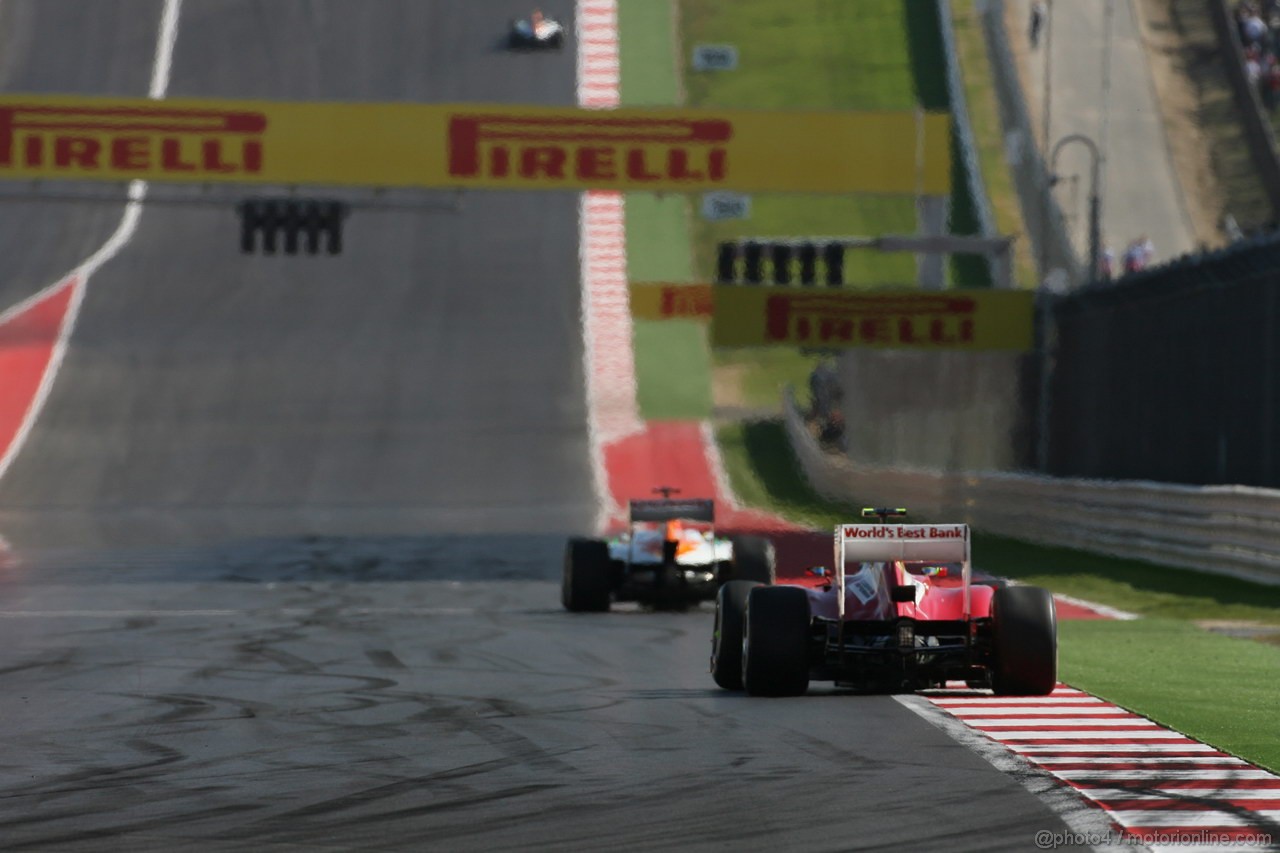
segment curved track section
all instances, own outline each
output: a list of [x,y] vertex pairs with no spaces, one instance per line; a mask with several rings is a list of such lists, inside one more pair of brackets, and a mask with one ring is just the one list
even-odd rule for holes
[[[343,257],[272,259],[235,255],[236,224],[229,210],[147,209],[133,241],[92,279],[63,368],[27,444],[0,484],[0,528],[17,546],[18,562],[0,567],[0,747],[0,834],[7,849],[479,849],[666,848],[1027,850],[1036,831],[1066,826],[1020,785],[891,699],[821,691],[797,700],[750,700],[713,689],[706,671],[710,613],[622,613],[574,618],[558,610],[555,582],[564,532],[590,530],[595,518],[582,364],[575,196],[469,195],[460,208],[356,215]],[[497,49],[507,17],[528,11],[521,2],[186,2],[179,31],[170,94],[573,103],[572,53],[513,56]],[[5,58],[8,85],[98,91],[86,80],[52,78],[91,56],[129,73],[101,78],[132,93],[144,92],[160,3],[95,3],[91,12],[33,0],[0,6],[32,43]],[[119,220],[70,209],[45,239],[12,253],[14,301],[70,270]],[[545,0],[546,13],[572,18],[569,0]]]
[[[139,96],[147,94],[162,0],[140,0],[126,4],[128,15],[115,3],[40,3],[27,1],[0,4],[0,89],[13,92],[66,93]],[[29,197],[32,189],[25,185],[0,184],[0,309],[8,308],[67,275],[105,242],[119,223],[123,206],[113,204],[78,205],[11,200],[16,196]],[[124,191],[117,193],[123,203]]]
[[[18,546],[183,543],[262,535],[571,530],[589,526],[594,510],[586,433],[579,320],[576,195],[473,194],[456,207],[428,199],[421,213],[361,212],[349,219],[346,253],[336,258],[240,257],[236,221],[229,208],[149,209],[131,244],[92,281],[61,373],[33,434],[0,486],[4,531]],[[449,3],[191,3],[184,5],[169,94],[382,100],[573,102],[575,67],[569,55],[514,56],[498,48],[504,16],[459,15]],[[86,28],[60,43],[94,40]],[[37,18],[47,7],[27,3]]]

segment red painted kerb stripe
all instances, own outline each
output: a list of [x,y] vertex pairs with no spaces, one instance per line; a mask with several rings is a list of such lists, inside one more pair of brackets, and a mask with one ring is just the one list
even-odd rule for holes
[[52,358],[62,326],[67,317],[77,283],[76,277],[69,277],[40,298],[0,323],[0,459],[7,454],[19,433],[38,392]]

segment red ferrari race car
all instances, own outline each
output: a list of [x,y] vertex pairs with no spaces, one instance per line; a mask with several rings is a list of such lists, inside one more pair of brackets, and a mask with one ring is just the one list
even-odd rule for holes
[[997,695],[1046,695],[1055,688],[1057,665],[1057,633],[1055,605],[1049,591],[1031,586],[1010,586],[996,580],[972,581],[970,531],[966,524],[904,524],[889,520],[906,515],[903,509],[864,509],[864,517],[878,517],[881,523],[847,524],[835,527],[834,569],[813,566],[802,580],[770,586],[734,579],[718,591],[710,670],[718,686],[755,695],[787,696],[804,694],[811,679],[867,691],[905,691],[941,687],[949,680],[963,681],[974,688],[992,688]]

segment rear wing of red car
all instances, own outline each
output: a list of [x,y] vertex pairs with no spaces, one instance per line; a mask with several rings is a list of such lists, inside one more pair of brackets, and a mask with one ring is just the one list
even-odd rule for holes
[[710,499],[653,499],[651,500],[633,500],[629,502],[629,513],[631,522],[660,522],[678,520],[714,523],[714,501]]
[[[961,562],[964,593],[964,614],[969,615],[969,590],[971,574],[970,530],[967,524],[907,524],[884,523],[880,524],[846,524],[836,526],[834,540],[837,589],[845,590],[846,561],[860,562],[918,561]],[[844,617],[844,595],[836,595],[841,621]]]

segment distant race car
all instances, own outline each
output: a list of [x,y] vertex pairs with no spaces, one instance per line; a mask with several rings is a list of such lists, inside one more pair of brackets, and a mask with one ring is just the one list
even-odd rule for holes
[[535,10],[526,18],[513,19],[510,23],[508,39],[508,46],[513,49],[534,49],[543,48],[559,50],[563,45],[565,36],[562,24],[554,19],[544,16],[539,10]]
[[1046,695],[1056,687],[1057,631],[1054,601],[1048,590],[1029,586],[1011,586],[999,580],[971,581],[970,531],[966,524],[903,524],[888,521],[906,514],[900,509],[868,509],[862,515],[879,518],[880,523],[839,525],[835,529],[834,569],[813,566],[803,580],[767,587],[745,580],[730,581],[718,592],[710,671],[719,686],[756,695],[787,696],[804,694],[813,679],[862,690],[888,692],[943,687],[948,680],[964,681],[973,688],[992,688],[997,695]]
[[766,587],[774,582],[776,560],[773,545],[767,538],[752,536],[718,537],[714,530],[714,501],[671,499],[674,489],[662,488],[663,499],[630,501],[628,529],[610,540],[575,538],[568,542],[563,570],[562,603],[569,611],[607,611],[613,601],[635,601],[658,607],[681,607],[713,599],[721,585],[731,580]]

